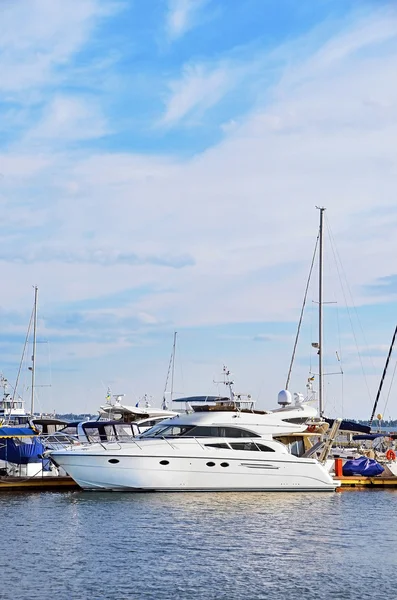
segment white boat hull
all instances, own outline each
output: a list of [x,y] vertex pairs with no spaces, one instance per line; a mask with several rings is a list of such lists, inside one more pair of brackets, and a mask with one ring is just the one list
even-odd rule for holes
[[203,449],[202,456],[183,454],[177,450],[154,456],[145,456],[144,451],[127,453],[121,450],[87,451],[52,452],[51,458],[56,464],[64,469],[85,490],[163,491],[167,492],[184,491],[333,491],[341,484],[334,480],[323,466],[314,459],[302,459],[289,455],[282,455],[278,458],[266,456],[253,457],[251,452],[233,452],[221,450],[211,453]]

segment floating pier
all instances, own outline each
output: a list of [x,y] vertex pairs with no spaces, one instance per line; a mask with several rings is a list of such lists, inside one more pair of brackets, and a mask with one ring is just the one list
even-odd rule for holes
[[376,476],[372,477],[358,476],[342,476],[335,478],[341,481],[341,488],[348,487],[352,488],[357,487],[392,487],[397,488],[397,476]]
[[39,491],[50,490],[56,490],[81,489],[72,478],[67,476],[41,477],[32,477],[28,478],[5,476],[0,478],[0,491],[13,490],[35,490]]

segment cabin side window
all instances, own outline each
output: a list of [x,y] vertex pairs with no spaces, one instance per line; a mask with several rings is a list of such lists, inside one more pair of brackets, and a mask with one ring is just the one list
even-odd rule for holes
[[77,433],[77,426],[75,425],[71,425],[73,426],[67,426],[58,431],[62,432],[63,434],[70,435],[76,435]]
[[211,443],[209,444],[205,444],[206,447],[212,448],[229,449],[231,449],[230,448],[229,444],[225,443]]
[[88,440],[93,443],[101,441],[101,437],[98,429],[90,428],[84,428],[84,430]]
[[305,451],[303,439],[299,438],[291,442],[289,446],[290,452],[293,455],[299,457],[303,455]]
[[123,424],[115,424],[114,427],[116,433],[116,437],[119,439],[124,439],[122,438],[134,436],[133,426],[131,424],[127,424],[121,423]]
[[197,426],[190,431],[188,435],[194,437],[217,437],[234,438],[247,437],[251,438],[254,437],[258,437],[258,435],[252,432],[242,429],[234,427],[223,427]]
[[104,428],[104,432],[101,437],[102,437],[103,440],[108,441],[114,441],[116,438],[115,432],[112,425],[106,425]]
[[140,424],[141,427],[152,427],[158,424],[159,424],[160,419],[154,419],[152,420],[148,420],[141,423]]
[[234,450],[253,451],[270,452],[274,452],[274,449],[273,449],[262,444],[258,444],[254,442],[242,442],[236,443],[234,442],[230,444],[231,446]]

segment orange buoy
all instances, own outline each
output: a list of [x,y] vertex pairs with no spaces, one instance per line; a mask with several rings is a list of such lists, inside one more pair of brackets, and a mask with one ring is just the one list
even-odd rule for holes
[[387,460],[392,461],[396,460],[396,454],[394,450],[390,449],[388,451],[387,449],[386,456]]

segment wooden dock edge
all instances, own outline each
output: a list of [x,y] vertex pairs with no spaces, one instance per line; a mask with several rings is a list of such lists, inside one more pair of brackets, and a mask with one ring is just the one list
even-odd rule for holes
[[343,476],[341,477],[334,477],[341,482],[341,487],[397,487],[397,476],[374,477],[354,476]]
[[58,476],[52,477],[33,477],[29,478],[13,477],[0,477],[0,491],[11,490],[35,490],[39,491],[60,489],[64,490],[69,489],[80,489],[78,485],[71,477],[65,476],[64,477]]

